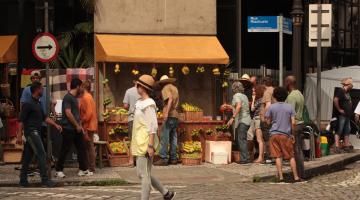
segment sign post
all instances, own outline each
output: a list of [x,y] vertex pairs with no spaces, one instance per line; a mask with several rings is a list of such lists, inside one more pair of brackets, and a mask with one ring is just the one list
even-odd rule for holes
[[[49,117],[50,114],[50,96],[49,73],[49,63],[56,58],[59,51],[59,47],[58,43],[56,39],[53,35],[49,33],[48,11],[49,9],[48,2],[44,2],[44,25],[45,23],[44,32],[37,35],[33,41],[32,46],[32,51],[35,58],[41,62],[45,63],[46,67],[46,112]],[[51,127],[47,126],[47,156],[48,162],[51,166],[48,166],[48,176],[51,180],[51,170],[52,148],[51,139],[50,128]]]
[[248,19],[248,32],[278,32],[279,34],[279,85],[283,87],[283,69],[284,71],[283,62],[283,34],[292,34],[292,20],[288,18],[284,18],[281,14],[280,16],[249,16]]

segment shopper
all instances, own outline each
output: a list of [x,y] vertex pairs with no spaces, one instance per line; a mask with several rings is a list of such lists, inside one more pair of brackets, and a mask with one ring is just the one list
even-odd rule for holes
[[244,88],[241,82],[234,82],[232,85],[232,92],[234,93],[232,101],[233,114],[232,118],[228,121],[227,125],[230,126],[234,124],[234,127],[236,127],[236,141],[240,152],[240,156],[241,160],[237,163],[240,164],[247,164],[249,163],[249,159],[247,139],[247,133],[251,123],[250,111],[248,98],[247,97],[244,93]]
[[56,165],[56,171],[55,176],[61,178],[65,177],[64,171],[63,173],[65,159],[73,143],[77,151],[77,157],[79,165],[79,169],[78,176],[93,175],[93,173],[88,170],[88,162],[86,156],[83,135],[84,137],[83,130],[80,120],[80,115],[78,99],[77,98],[80,93],[80,88],[83,82],[77,78],[73,78],[70,85],[70,90],[65,96],[62,103],[62,117],[61,121],[63,128],[62,140],[62,144],[57,164]]
[[90,92],[91,92],[91,83],[88,79],[82,83],[81,89],[82,95],[79,102],[81,123],[84,131],[84,138],[86,157],[88,161],[89,171],[93,173],[95,172],[95,162],[96,156],[95,158],[94,136],[95,135],[98,129],[98,122],[96,104]]
[[22,157],[22,165],[20,175],[20,186],[27,187],[29,184],[27,179],[28,175],[28,167],[33,157],[29,154],[33,151],[36,157],[40,171],[42,185],[48,187],[53,187],[56,185],[48,179],[46,161],[46,154],[44,148],[43,143],[40,136],[41,126],[44,121],[48,124],[53,126],[61,132],[62,132],[62,127],[56,123],[46,116],[41,107],[39,100],[42,97],[43,89],[40,82],[34,82],[30,87],[32,95],[32,101],[28,101],[23,104],[21,110],[19,119],[20,123],[19,128],[17,139],[17,143],[22,144],[22,133],[24,129],[24,135],[26,139],[26,142],[24,146]]
[[250,127],[247,134],[247,140],[249,141],[253,141],[255,134],[258,143],[259,149],[259,153],[258,158],[253,162],[258,163],[263,163],[264,161],[264,143],[263,136],[260,124],[260,110],[262,109],[261,105],[263,100],[262,100],[265,89],[265,86],[261,85],[256,85],[254,89],[254,94],[255,92],[251,105],[251,109],[252,119]]
[[295,114],[296,126],[297,132],[295,136],[295,146],[294,144],[295,159],[298,173],[301,178],[305,177],[304,165],[303,144],[302,140],[304,125],[303,117],[304,105],[305,107],[304,101],[304,97],[301,92],[297,89],[296,88],[296,80],[295,76],[287,76],[285,79],[285,86],[288,92],[289,93],[285,102],[291,105],[292,107],[295,111],[296,115]]
[[282,169],[282,159],[286,160],[290,160],[290,164],[294,179],[295,182],[299,182],[303,181],[299,177],[297,172],[296,163],[294,157],[293,145],[295,141],[296,129],[296,124],[295,117],[296,113],[290,104],[285,103],[288,93],[286,89],[282,87],[278,87],[274,89],[273,94],[274,99],[276,102],[270,106],[265,115],[266,120],[268,124],[271,124],[270,133],[270,141],[269,141],[271,157],[276,159],[276,165],[280,182],[284,181]]
[[[123,107],[128,110],[128,137],[130,140],[132,139],[133,123],[134,118],[135,104],[140,98],[140,97],[137,91],[136,84],[135,85],[127,90],[124,97],[123,102]],[[129,165],[133,167],[134,163],[133,157],[131,154],[131,150],[130,153]]]
[[137,82],[137,90],[141,98],[136,102],[135,109],[133,131],[131,147],[133,155],[137,157],[136,160],[137,174],[141,181],[141,200],[148,200],[150,197],[150,193],[152,185],[156,189],[163,195],[165,200],[169,200],[174,199],[176,193],[172,192],[167,189],[154,177],[151,174],[152,165],[154,153],[159,144],[159,140],[157,136],[157,131],[158,125],[156,111],[156,105],[154,100],[149,97],[150,94],[153,89],[155,82],[151,75],[142,75]]
[[1,115],[4,111],[4,107],[2,103],[0,103],[0,165],[4,165],[5,163],[4,164],[3,150],[1,140],[5,138],[5,132],[3,123],[1,117]]
[[351,146],[349,142],[349,135],[351,131],[350,121],[353,113],[352,108],[352,102],[351,97],[349,92],[350,92],[353,87],[353,81],[351,77],[347,78],[345,78],[341,81],[342,87],[342,88],[336,91],[334,95],[334,108],[335,114],[338,120],[338,128],[335,135],[335,153],[341,153],[340,139],[343,135],[344,140],[344,144],[343,149],[346,153],[351,151]]
[[[164,102],[163,115],[163,119],[164,121],[161,136],[161,142],[160,157],[161,159],[154,163],[154,165],[165,166],[169,164],[176,165],[177,163],[177,139],[178,117],[177,109],[179,102],[179,95],[178,90],[173,83],[177,80],[173,78],[169,78],[167,75],[163,75],[158,83],[162,89],[162,97]],[[170,142],[170,154],[168,157],[168,145]]]

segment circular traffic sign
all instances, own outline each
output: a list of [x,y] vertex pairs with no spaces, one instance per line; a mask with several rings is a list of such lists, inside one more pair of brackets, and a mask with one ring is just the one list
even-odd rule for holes
[[42,62],[49,62],[55,59],[56,58],[59,51],[59,47],[58,43],[56,39],[52,34],[45,32],[46,33],[41,33],[37,35],[33,41],[32,46],[32,52],[36,59]]

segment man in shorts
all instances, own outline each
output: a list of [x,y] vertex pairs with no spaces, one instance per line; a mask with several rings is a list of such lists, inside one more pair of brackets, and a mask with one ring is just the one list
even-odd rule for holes
[[265,117],[268,124],[271,124],[269,145],[270,149],[270,154],[272,158],[275,158],[280,183],[284,181],[282,170],[282,159],[290,160],[290,164],[294,179],[295,182],[299,182],[303,181],[299,177],[297,171],[296,163],[294,157],[294,150],[293,145],[295,141],[296,128],[295,111],[293,107],[289,104],[285,103],[288,93],[286,89],[282,87],[278,87],[274,89],[273,95],[275,103],[271,105],[265,114]]

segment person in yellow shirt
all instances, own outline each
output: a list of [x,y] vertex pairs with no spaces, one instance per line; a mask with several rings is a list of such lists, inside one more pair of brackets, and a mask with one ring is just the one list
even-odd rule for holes
[[84,81],[81,87],[82,91],[82,97],[81,97],[79,102],[80,112],[80,117],[83,129],[84,129],[84,136],[86,152],[86,155],[88,159],[89,168],[90,174],[88,175],[92,175],[95,171],[95,154],[94,139],[94,135],[97,131],[98,127],[98,122],[96,110],[96,104],[90,92],[91,90],[91,83],[88,79],[87,81]]

